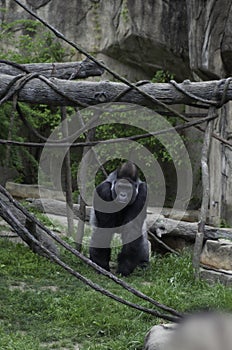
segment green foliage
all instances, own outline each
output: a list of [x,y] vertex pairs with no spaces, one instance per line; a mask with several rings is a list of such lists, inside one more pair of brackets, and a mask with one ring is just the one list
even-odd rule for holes
[[[3,25],[0,37],[3,47],[0,58],[10,60],[19,63],[26,63],[63,61],[72,56],[73,52],[63,47],[50,31],[45,30],[41,24],[33,20],[18,20]],[[60,122],[60,110],[43,105],[32,106],[24,103],[20,103],[21,108],[26,118],[32,126],[34,128],[45,137],[49,136],[51,132]],[[18,171],[20,175],[19,180],[26,182],[36,182],[38,166],[39,152],[32,148],[20,148],[15,146],[10,148],[10,166],[15,167]],[[0,133],[0,138],[7,139],[11,130],[11,139],[21,141],[38,141],[38,138],[28,131],[16,115],[13,125],[10,125],[10,117],[12,112],[12,108],[10,104],[4,104],[0,109],[0,120],[2,127]],[[113,124],[107,123],[97,127],[96,132],[96,139],[100,140],[123,137],[129,137],[138,134],[146,133],[147,131],[136,127],[127,123],[127,112],[122,112],[120,116],[120,123]],[[135,150],[139,151],[144,146],[153,156],[161,162],[171,162],[171,157],[167,150],[157,138],[151,137],[134,142],[133,146],[129,145],[129,152]],[[75,182],[79,160],[81,159],[81,151],[75,149],[71,154],[71,166],[73,178]],[[120,145],[118,143],[115,154],[115,159],[106,163],[106,170],[109,172],[117,167],[121,157]],[[172,73],[161,71],[157,71],[152,81],[155,82],[165,82],[173,77]],[[0,146],[2,150],[0,158],[0,164],[5,165],[5,156],[6,150],[5,146]],[[170,144],[177,156],[180,144],[173,144],[172,138],[170,138]],[[126,0],[123,3],[123,16],[127,15],[128,10]],[[104,177],[99,171],[96,178],[96,183],[102,181]],[[152,166],[153,158],[146,159],[146,166]],[[141,115],[141,119],[146,122],[147,118],[146,113]],[[96,23],[97,23],[98,5],[95,6]],[[67,108],[69,116],[73,113],[73,108]],[[173,124],[176,123],[176,118],[168,118]],[[107,155],[107,146],[103,152],[102,156]],[[83,134],[77,141],[84,138]],[[27,173],[30,168],[30,174]]]
[[[25,181],[29,168],[30,170],[31,178],[31,182],[35,182],[37,180],[38,164],[38,154],[34,148],[13,146],[9,148],[10,152],[10,156],[8,160],[6,160],[6,146],[0,146],[1,151],[0,160],[0,164],[4,166],[5,165],[16,168],[20,175],[19,179],[20,179]],[[58,109],[52,109],[47,106],[42,105],[34,106],[30,106],[25,103],[19,103],[19,105],[25,118],[30,124],[36,130],[45,137],[49,135],[54,128],[54,127],[58,125],[60,121],[60,114]],[[38,138],[29,130],[25,126],[13,109],[12,103],[6,103],[0,107],[0,121],[3,126],[0,131],[0,138],[4,139],[8,139],[9,135],[12,140],[23,142],[28,141],[34,141],[38,142]],[[12,113],[15,113],[13,123],[11,123]]]
[[[183,142],[180,143],[179,141],[173,139],[170,133],[170,143],[169,150],[171,145],[172,151],[175,155],[175,160],[179,160],[178,161],[179,166],[182,162],[182,159],[179,157],[180,151],[184,146],[185,142],[186,141],[184,136],[180,134],[181,138],[182,138]],[[158,70],[155,74],[151,81],[151,82],[156,83],[166,83],[174,79],[174,75],[168,71]],[[164,147],[161,147],[161,148],[158,153],[158,157],[163,161],[161,162],[171,162],[172,160],[171,156],[170,155]],[[173,127],[183,123],[181,119],[173,115],[174,116],[168,116],[167,119]]]
[[55,231],[56,232],[61,232],[62,228],[61,224],[56,220],[52,220],[45,214],[38,209],[31,206],[29,202],[27,201],[21,201],[21,204],[31,213],[45,226],[51,230]]
[[[0,35],[0,39],[2,47],[0,58],[18,63],[58,62],[60,62],[70,58],[73,54],[73,51],[63,47],[53,34],[49,31],[45,30],[43,25],[36,21],[32,20],[18,20],[8,23],[3,23]],[[0,165],[16,168],[20,175],[18,180],[26,182],[37,182],[38,162],[38,158],[39,154],[34,149],[18,147],[14,146],[10,147],[10,155],[8,164],[6,164],[6,146],[0,146],[1,153],[0,160]],[[51,132],[60,122],[60,114],[59,109],[50,108],[44,105],[31,106],[25,103],[19,103],[24,116],[28,120],[32,127],[36,129],[41,134],[47,137]],[[0,138],[6,139],[10,138],[17,141],[38,141],[38,138],[33,135],[23,124],[16,114],[12,124],[10,121],[12,118],[13,108],[10,103],[5,103],[0,108],[0,121],[1,125]],[[67,109],[70,114],[72,109]]]
[[126,25],[128,23],[129,17],[129,11],[128,7],[127,0],[123,0],[122,3],[121,9],[122,7],[121,14],[123,19]]
[[[26,247],[20,244],[13,244],[7,240],[0,238],[0,245],[1,254],[0,269],[0,348],[12,350],[38,350],[55,348],[59,349],[63,348],[72,350],[77,344],[82,350],[109,349],[118,349],[141,350],[145,335],[152,326],[163,321],[129,308],[110,299],[94,291],[51,262],[34,254]],[[165,257],[158,256],[152,257],[150,266],[146,271],[136,270],[127,280],[131,285],[157,300],[170,306],[180,311],[190,311],[206,307],[231,311],[231,288],[227,288],[219,284],[209,285],[203,281],[195,281],[191,261],[191,254],[187,251],[178,257],[169,253]],[[61,257],[79,272],[100,285],[127,299],[145,306],[144,302],[129,294],[119,286],[93,271],[68,252],[61,251]],[[113,259],[115,255],[113,250]]]
[[220,227],[223,228],[231,228],[231,225],[224,219],[222,219],[220,223]]
[[[73,51],[65,49],[58,40],[50,31],[45,30],[42,24],[34,20],[18,20],[8,23],[3,23],[2,27],[2,31],[0,35],[0,39],[2,43],[3,50],[1,52],[1,59],[6,59],[14,62],[21,63],[55,62],[62,62],[65,58],[69,58],[73,55]],[[15,35],[18,31],[22,32],[18,36]]]
[[95,44],[93,50],[94,54],[95,53],[99,51],[99,41],[101,40],[102,32],[101,24],[101,20],[99,15],[100,11],[99,3],[98,2],[94,2],[93,7],[93,18],[94,32]]
[[[140,111],[134,115],[131,115],[131,111],[129,107],[129,111],[124,111],[120,112],[120,123],[117,122],[111,123],[111,116],[109,113],[109,118],[107,118],[107,113],[104,113],[103,117],[104,121],[107,120],[107,124],[104,123],[96,128],[96,132],[95,136],[96,140],[104,140],[122,138],[129,138],[136,135],[141,135],[147,133],[148,131],[140,128],[131,124],[133,116],[136,118],[136,124],[141,125],[145,125],[149,124],[151,117],[150,111],[148,114],[146,109]],[[128,154],[132,156],[135,151],[140,160],[144,161],[143,156],[143,152],[138,152],[144,148],[145,148],[150,152],[151,156],[146,159],[146,165],[150,167],[154,159],[157,159],[159,155],[158,153],[162,146],[160,142],[157,138],[150,136],[151,137],[144,138],[126,143],[117,143],[114,152],[114,159],[107,160],[104,167],[108,173],[114,170],[121,162],[127,160],[122,158],[121,154],[125,154],[125,147],[126,147]],[[102,144],[100,153],[102,159],[107,159],[109,152],[109,148],[106,144],[105,148]],[[100,183],[104,179],[104,175],[99,171],[96,177],[96,184]],[[122,105],[119,109],[118,105],[116,108],[120,111],[120,108],[127,107]],[[142,179],[144,174],[140,173]],[[157,124],[157,128],[159,127]],[[113,118],[114,121],[114,115]]]
[[155,74],[151,81],[153,83],[166,83],[173,79],[174,79],[174,75],[168,71],[158,70]]

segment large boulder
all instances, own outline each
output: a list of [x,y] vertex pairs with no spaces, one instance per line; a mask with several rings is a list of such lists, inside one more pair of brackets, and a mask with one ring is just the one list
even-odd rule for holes
[[174,324],[160,324],[162,325],[157,325],[152,327],[150,331],[147,334],[145,338],[144,346],[143,350],[160,350],[164,349],[167,345],[171,335],[173,334],[176,327],[176,325]]
[[24,184],[17,183],[8,181],[6,184],[6,188],[7,190],[13,197],[21,199],[34,198],[41,198],[39,197],[48,198],[52,198],[58,200],[65,200],[65,194],[58,191],[53,190],[45,188],[42,187],[38,185]]
[[207,240],[203,249],[200,260],[202,266],[200,270],[200,277],[206,280],[211,283],[219,282],[227,286],[232,286],[232,241],[224,239],[220,239],[217,241],[211,240]]
[[[105,61],[109,61],[111,66],[133,80],[137,80],[152,77],[157,69],[168,70],[175,74],[177,78],[181,80],[192,77],[192,71],[202,78],[221,77],[231,74],[232,42],[231,38],[232,18],[231,0],[216,1],[212,0],[201,2],[193,0],[186,1],[172,0],[163,1],[159,0],[131,0],[117,1],[91,0],[69,0],[68,4],[61,0],[25,0],[26,4],[44,19],[59,30],[68,38],[78,43],[87,50],[98,55],[103,55]],[[9,22],[17,19],[30,18],[28,14],[13,1],[9,0],[1,5],[7,9],[1,12],[0,20]]]
[[231,270],[231,274],[232,272],[232,241],[223,239],[219,239],[218,241],[211,240],[207,240],[202,253],[201,256],[201,263],[210,267],[212,267],[218,269]]
[[185,320],[178,325],[173,324],[171,325],[164,325],[154,326],[149,332],[146,337],[143,350],[221,350],[230,350],[232,342],[232,335],[231,331],[232,327],[232,314],[222,314],[214,312],[204,312],[187,317]]
[[218,78],[231,74],[231,64],[228,63],[232,53],[231,28],[232,26],[231,5],[231,0],[226,0],[216,1],[212,0],[202,1],[188,0],[186,2],[188,17],[189,58],[191,70],[198,75],[201,79]]

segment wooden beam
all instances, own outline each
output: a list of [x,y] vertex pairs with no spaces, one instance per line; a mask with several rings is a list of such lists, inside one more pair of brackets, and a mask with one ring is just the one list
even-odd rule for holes
[[75,62],[66,62],[62,63],[58,62],[50,63],[44,63],[18,64],[2,60],[0,60],[0,73],[13,76],[16,76],[25,72],[30,73],[34,73],[36,72],[48,78],[52,77],[69,80],[76,79],[81,79],[93,76],[100,76],[104,73],[104,69],[98,65],[94,62],[90,61],[88,58],[83,61]]
[[[198,224],[196,221],[195,223],[189,222],[179,221],[171,219],[165,218],[161,218],[163,219],[158,219],[155,223],[148,227],[149,230],[160,238],[165,237],[182,238],[188,241],[195,242],[196,234],[198,230]],[[206,225],[205,230],[204,239],[218,240],[218,239],[222,238],[231,240],[232,234],[232,229],[226,228],[219,228]]]
[[[18,100],[34,104],[44,104],[58,106],[70,105],[73,106],[81,104],[86,105],[95,105],[100,103],[117,101],[137,104],[149,107],[154,106],[151,100],[138,91],[130,88],[125,84],[116,82],[104,81],[99,82],[63,80],[55,78],[46,79],[47,81],[34,77],[23,86],[18,93]],[[212,100],[215,95],[215,88],[218,86],[217,96],[219,101],[223,98],[224,103],[232,99],[232,82],[226,89],[226,96],[224,96],[226,80],[216,81],[192,82],[189,81],[178,84],[180,88],[197,97],[208,100]],[[172,83],[148,83],[138,87],[145,93],[168,105],[175,104],[191,104],[196,101],[191,97],[178,90]],[[12,83],[15,78],[9,75],[0,74],[0,95],[2,99],[8,90],[8,85]],[[61,91],[65,96],[59,94],[57,91]],[[121,94],[120,98],[116,97]]]

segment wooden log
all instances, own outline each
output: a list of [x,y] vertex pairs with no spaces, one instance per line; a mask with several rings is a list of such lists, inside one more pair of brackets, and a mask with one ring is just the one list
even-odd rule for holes
[[[49,198],[39,198],[41,199],[30,200],[30,207],[35,208],[40,211],[43,212],[60,216],[66,216],[66,203],[62,201]],[[75,204],[73,205],[74,219],[78,219],[81,215],[80,214],[80,206],[79,204]],[[91,208],[90,206],[86,207],[86,221],[89,221]]]
[[[70,237],[73,235],[74,231],[74,218],[73,209],[72,188],[72,180],[71,167],[70,148],[66,153],[64,159],[64,165],[65,185],[66,205],[66,209],[68,228],[68,236]],[[66,107],[61,107],[61,112],[62,130],[62,134],[63,138],[68,137],[69,133],[68,128],[67,111]]]
[[[83,197],[86,193],[86,182],[85,180],[81,182],[83,183],[78,184],[80,190],[81,187],[80,203],[79,208],[80,219],[78,222],[76,237],[75,242],[76,240],[76,248],[78,251],[82,251],[82,246],[85,228],[86,214],[86,205],[85,201]],[[91,156],[92,154],[91,147],[85,147],[82,154],[82,158],[87,157],[82,167],[82,174],[81,178],[86,180],[89,163],[91,164]],[[95,136],[96,129],[92,127],[87,133],[85,139],[86,141],[90,141],[94,140]],[[80,114],[79,117],[82,126],[84,126],[84,122]]]
[[[164,218],[161,219],[159,219],[149,227],[148,227],[150,231],[154,233],[159,237],[171,237],[182,238],[188,241],[194,242],[198,228],[198,222],[193,223],[180,221]],[[217,240],[221,238],[232,240],[232,229],[226,228],[218,228],[206,225],[205,230],[204,239],[206,240],[208,239]]]
[[[67,96],[62,96],[44,81],[38,78],[34,78],[28,81],[18,93],[18,101],[26,102],[34,104],[44,104],[58,106],[62,106],[67,105],[76,106],[80,103],[86,105],[95,105],[104,102],[113,102],[119,94],[122,94],[118,101],[132,103],[149,107],[155,106],[148,98],[138,91],[132,89],[128,89],[127,85],[122,83],[105,81],[98,82],[82,81],[74,81],[51,78],[49,80],[55,88]],[[144,92],[166,104],[191,104],[195,100],[178,90],[171,83],[148,83],[138,87]],[[209,100],[215,95],[215,87],[218,86],[218,100],[220,101],[225,88],[226,80],[221,81],[185,82],[178,85],[188,93]],[[15,77],[8,75],[0,74],[0,96],[3,97],[7,91],[8,85],[12,83]],[[227,87],[224,103],[232,99],[232,82]]]
[[43,63],[21,64],[19,65],[14,63],[10,64],[6,62],[4,63],[0,60],[0,73],[9,75],[16,76],[25,72],[32,73],[36,72],[48,78],[53,77],[61,79],[81,79],[93,76],[100,76],[104,73],[104,69],[88,59],[83,60],[85,61],[73,62],[66,62],[62,63],[58,62],[52,63]]
[[60,200],[60,201],[64,200],[64,193],[59,191],[56,191],[51,189],[45,188],[36,184],[21,184],[9,181],[7,181],[6,184],[6,189],[13,197],[21,199],[36,198],[51,198],[55,200]]
[[[209,155],[212,136],[213,125],[214,121],[212,120],[208,122],[206,127],[204,141],[202,149],[201,161],[202,179],[202,201],[200,213],[200,220],[197,233],[194,247],[193,260],[193,266],[195,270],[195,277],[199,280],[200,257],[202,250],[204,239],[205,223],[206,225],[207,216],[209,201],[209,185],[210,187],[209,178]],[[214,107],[210,107],[208,114],[213,116],[216,112]]]

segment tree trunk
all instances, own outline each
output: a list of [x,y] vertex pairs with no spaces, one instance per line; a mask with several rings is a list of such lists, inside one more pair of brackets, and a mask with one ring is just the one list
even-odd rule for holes
[[81,79],[86,78],[92,76],[100,76],[104,73],[104,69],[99,66],[94,62],[90,61],[89,59],[85,59],[85,60],[81,62],[49,63],[44,63],[22,64],[20,65],[13,63],[10,64],[3,60],[0,60],[0,72],[7,75],[16,76],[25,72],[30,73],[37,73],[42,75],[48,78],[52,77],[61,79],[65,79],[69,80],[74,79]]
[[[64,159],[65,184],[66,206],[66,210],[68,226],[68,236],[70,237],[73,235],[74,231],[74,216],[73,209],[72,188],[72,183],[71,168],[70,153],[70,149],[68,149]],[[69,136],[68,124],[66,107],[61,107],[61,114],[62,128],[62,132],[63,138],[65,138]]]
[[[159,237],[171,237],[182,238],[188,241],[194,242],[195,240],[196,234],[198,230],[198,223],[193,223],[174,220],[173,219],[161,218],[163,219],[158,219],[155,223],[148,227],[151,232],[156,234]],[[231,240],[232,236],[232,229],[224,228],[217,228],[210,226],[206,225],[204,233],[204,240],[208,239],[217,240],[220,238],[229,239]]]
[[[58,106],[63,106],[94,105],[104,102],[112,102],[116,101],[132,103],[149,107],[155,106],[148,98],[138,91],[134,89],[128,88],[127,84],[105,81],[100,82],[78,81],[72,81],[53,78],[43,80],[38,78],[33,78],[25,83],[18,93],[18,101],[28,102],[34,104],[44,104]],[[232,84],[227,85],[226,80],[219,81],[189,82],[184,82],[177,85],[182,89],[194,96],[206,99],[211,101],[215,93],[215,87],[218,86],[218,90],[217,97],[220,102],[226,87],[226,93],[223,99],[224,103],[232,99]],[[179,91],[172,83],[148,83],[139,87],[140,90],[165,104],[190,104],[197,101],[193,98]],[[0,74],[0,96],[4,96],[8,89],[8,85],[12,83],[15,78],[9,75]],[[122,94],[120,98],[116,99],[119,94]],[[60,95],[57,91],[61,91]]]
[[[201,160],[202,180],[203,193],[202,194],[202,201],[200,215],[200,220],[197,233],[194,247],[193,262],[193,266],[195,270],[195,277],[199,280],[200,257],[202,250],[203,245],[205,228],[206,220],[208,215],[209,201],[209,163],[208,165],[210,148],[211,143],[213,126],[213,120],[208,122],[205,132],[204,142],[203,144]],[[211,106],[209,110],[209,115],[215,113],[215,109]]]

